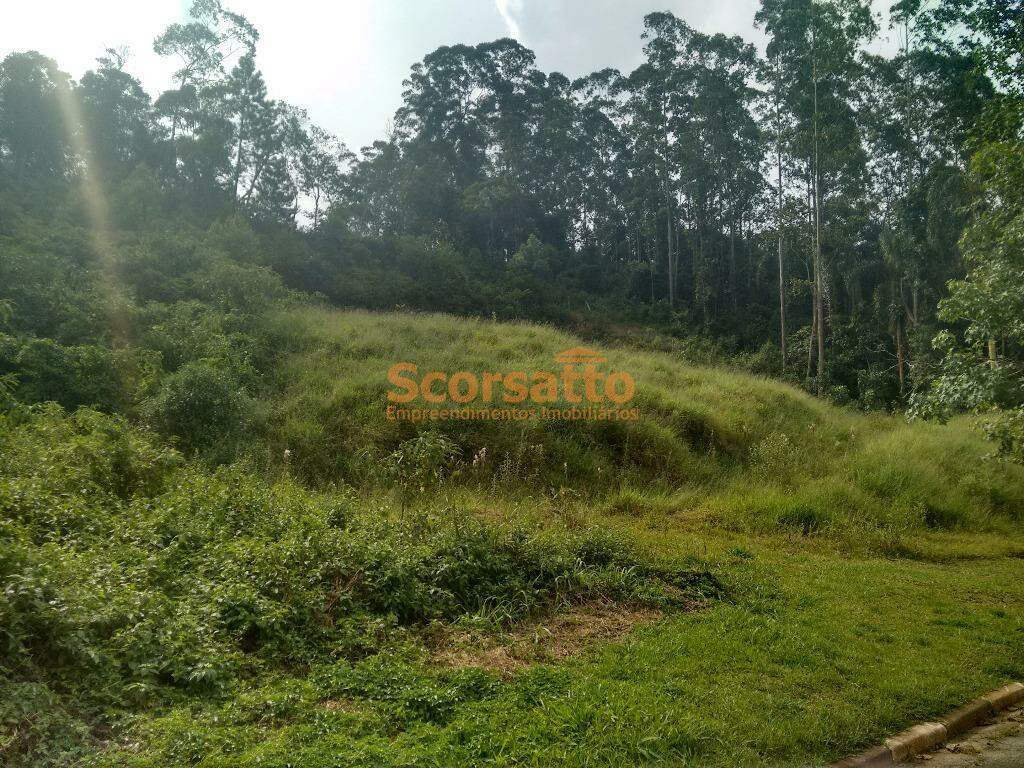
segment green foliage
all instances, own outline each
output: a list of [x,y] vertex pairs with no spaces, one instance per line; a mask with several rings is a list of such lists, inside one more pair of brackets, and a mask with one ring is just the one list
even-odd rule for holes
[[110,411],[122,410],[126,401],[121,365],[126,360],[97,345],[82,345],[66,346],[49,339],[32,338],[22,339],[0,335],[0,370],[9,375],[16,375],[18,398],[26,402],[40,402],[53,401],[71,409],[81,406],[94,406]]
[[1017,139],[988,142],[974,155],[973,175],[983,190],[983,200],[963,239],[964,256],[969,270],[964,280],[950,282],[950,296],[939,306],[942,318],[963,328],[962,341],[944,330],[937,335],[933,344],[945,354],[937,373],[913,403],[912,414],[943,417],[956,412],[985,412],[995,408],[1007,408],[1011,411],[994,419],[988,433],[997,441],[1001,455],[1019,461],[1020,453],[1014,433],[1018,429],[1016,411],[1024,400],[1024,328],[1024,259],[1024,163],[1021,159],[1023,144]]
[[0,156],[12,166],[16,174],[24,178],[35,175],[45,178],[60,177],[65,171],[69,162],[70,150],[59,100],[71,91],[68,76],[59,70],[54,61],[34,51],[10,54],[0,62]]
[[383,467],[383,478],[401,488],[405,496],[439,486],[457,471],[456,464],[461,455],[461,450],[457,444],[441,433],[434,431],[423,431],[413,438],[400,444],[397,449],[386,458]]
[[[361,658],[429,623],[475,616],[503,625],[569,601],[603,598],[634,599],[669,605],[691,594],[717,594],[711,575],[644,566],[628,548],[593,530],[561,535],[521,525],[497,526],[449,508],[392,521],[382,510],[342,491],[320,496],[289,482],[272,485],[238,468],[208,474],[121,419],[82,409],[71,416],[51,406],[0,416],[0,578],[5,587],[0,596],[0,686],[23,697],[0,710],[6,734],[0,752],[18,764],[60,764],[60,752],[74,753],[90,741],[80,718],[98,718],[102,712],[172,701],[179,695],[216,696],[258,670],[290,667],[338,657]],[[399,682],[394,689],[416,708],[417,693]],[[44,706],[46,718],[32,718],[18,707]],[[370,668],[361,687],[385,685]],[[445,706],[423,703],[434,718]]]
[[1019,24],[1012,23],[1022,10],[1019,0],[1006,3],[989,0],[945,0],[926,14],[929,34],[947,36],[987,66],[1002,87],[1001,95],[982,113],[971,141],[971,175],[979,196],[961,241],[967,272],[964,278],[949,282],[949,295],[940,305],[940,317],[961,332],[960,338],[942,330],[933,343],[944,352],[941,368],[914,402],[914,414],[944,416],[951,412],[987,412],[1004,408],[990,417],[986,429],[1003,457],[1020,461],[1018,413],[1024,398],[1024,266],[1024,165],[1021,136],[1024,90],[1021,65],[1024,42]]
[[[958,411],[979,412],[1002,457],[1022,461],[1024,338],[1020,35],[997,0],[898,3],[909,45],[892,59],[862,55],[876,27],[865,1],[764,0],[758,18],[769,38],[766,62],[741,39],[700,33],[667,12],[646,16],[642,65],[625,76],[608,69],[573,81],[537,70],[533,53],[513,40],[438,48],[411,69],[393,134],[355,158],[297,108],[271,99],[256,61],[257,30],[217,0],[196,0],[186,23],[170,25],[154,46],[178,65],[172,87],[152,100],[112,50],[75,84],[44,55],[12,52],[0,64],[0,754],[3,765],[196,765],[739,764],[825,762],[850,749],[1024,670],[1012,637],[1024,470],[998,461]],[[605,338],[610,364],[636,378],[639,421],[422,424],[386,420],[384,371],[399,360],[448,371],[549,370],[555,352]],[[493,640],[578,604],[661,609],[663,621],[580,662],[508,675],[438,667],[432,643],[468,627]],[[838,403],[883,410],[911,402],[911,414],[952,421],[933,425],[838,408],[735,368],[803,383]],[[336,305],[454,312],[492,321],[429,314],[336,312],[313,306],[313,295]],[[785,360],[775,329],[784,309],[790,331]],[[777,161],[780,190],[765,188],[763,165]],[[313,200],[309,229],[298,228],[299,200]],[[731,357],[732,369],[695,367]],[[572,336],[537,322],[579,328]]]
[[[154,45],[177,66],[172,86],[151,100],[118,51],[109,50],[76,85],[39,53],[11,53],[0,69],[0,161],[9,169],[12,214],[11,263],[0,267],[0,284],[16,295],[17,331],[69,345],[120,341],[136,307],[198,300],[220,312],[259,314],[285,298],[284,286],[324,296],[336,305],[383,309],[399,307],[558,323],[618,334],[624,325],[653,324],[664,332],[744,354],[752,370],[795,380],[838,401],[874,408],[899,407],[928,350],[910,342],[929,333],[946,280],[962,276],[956,248],[974,194],[962,172],[965,143],[978,115],[998,100],[987,73],[977,70],[974,49],[1001,50],[1014,41],[983,2],[950,1],[933,14],[913,5],[900,12],[927,31],[944,29],[960,14],[970,21],[961,51],[926,33],[892,59],[858,55],[878,30],[864,0],[808,6],[803,0],[765,0],[756,19],[771,39],[766,62],[742,39],[701,33],[668,12],[645,17],[643,62],[628,75],[605,69],[574,81],[536,69],[535,54],[511,39],[437,49],[412,68],[394,132],[356,158],[298,108],[270,98],[257,62],[258,32],[241,14],[203,0],[187,24],[170,24]],[[796,354],[781,360],[779,314],[785,311],[793,350],[814,323],[825,342],[807,371]],[[762,164],[773,151],[780,175],[778,222],[769,222]],[[826,246],[812,266],[812,280],[794,280],[816,241],[813,210],[820,210]],[[68,226],[110,229],[106,254]],[[82,121],[70,130],[85,139],[75,157],[63,123],[77,114]],[[89,221],[98,188],[109,222]],[[989,54],[991,74],[1010,82],[1014,73]],[[771,108],[762,110],[754,80],[769,88]],[[799,187],[815,175],[819,180],[809,201]],[[127,394],[132,407],[149,392]]]
[[1002,457],[1024,465],[1024,408],[1017,408],[992,414],[983,424],[987,437],[998,445],[998,454]]
[[950,284],[950,297],[942,305],[943,318],[951,322],[967,321],[966,340],[975,343],[1001,337],[1019,342],[1024,341],[1024,286],[1024,265],[1020,256],[1024,240],[1024,192],[1021,187],[1024,176],[1024,162],[1021,158],[1023,143],[1019,141],[1002,141],[988,144],[973,157],[973,171],[976,181],[984,187],[984,197],[977,216],[965,233],[963,245],[968,271],[967,279]]
[[1016,402],[1020,396],[1020,382],[1015,379],[1010,369],[980,362],[978,352],[958,347],[952,335],[948,333],[940,333],[934,340],[935,349],[943,351],[937,374],[928,384],[929,389],[913,394],[908,412],[912,418],[932,418],[944,420],[958,413],[979,413]]
[[905,556],[853,558],[824,550],[814,538],[695,536],[692,528],[648,529],[643,535],[660,552],[708,557],[728,572],[733,597],[635,630],[626,643],[613,644],[574,663],[540,666],[504,678],[483,669],[447,669],[405,648],[355,661],[343,660],[315,666],[309,674],[265,677],[244,683],[223,700],[183,703],[140,719],[125,739],[88,760],[87,765],[132,767],[206,764],[236,768],[249,765],[328,767],[338,765],[399,767],[420,763],[449,767],[501,762],[514,765],[555,764],[580,768],[600,762],[617,768],[658,762],[695,768],[731,768],[746,764],[826,764],[881,739],[906,724],[941,715],[972,696],[1019,675],[1024,659],[1013,639],[1017,618],[1014,608],[1024,594],[1017,575],[1020,561],[994,539],[973,540],[960,537],[953,550],[934,544],[954,537],[935,535]]
[[145,406],[151,420],[163,432],[178,439],[185,450],[192,451],[208,448],[219,442],[232,442],[249,430],[253,416],[251,400],[237,380],[220,365],[206,361],[189,362],[167,377],[156,394]]

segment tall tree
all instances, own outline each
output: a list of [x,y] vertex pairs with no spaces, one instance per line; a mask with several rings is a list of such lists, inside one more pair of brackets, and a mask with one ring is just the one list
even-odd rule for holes
[[60,104],[61,95],[70,93],[69,77],[59,69],[54,61],[34,51],[9,54],[0,64],[0,161],[9,166],[18,178],[25,181],[32,177],[56,178],[64,175],[70,162],[69,127],[65,123]]
[[156,101],[157,111],[166,122],[168,130],[168,170],[173,175],[177,175],[180,146],[183,132],[196,130],[203,122],[201,92],[223,78],[225,61],[239,52],[253,54],[259,34],[245,17],[225,9],[219,0],[194,0],[189,11],[190,21],[184,24],[176,23],[169,26],[154,42],[154,51],[159,55],[176,59],[179,65],[174,74],[176,87],[163,93]]
[[87,143],[92,154],[91,161],[99,165],[108,179],[125,173],[136,164],[154,162],[153,125],[150,99],[139,81],[125,70],[126,53],[110,49],[98,62],[99,66],[84,75],[74,93],[81,103],[83,128],[87,135]]
[[868,3],[863,0],[763,0],[756,19],[769,35],[767,57],[782,64],[782,79],[786,86],[783,102],[794,126],[788,150],[805,182],[809,226],[814,238],[810,261],[812,310],[808,352],[808,376],[816,360],[815,386],[820,393],[826,385],[828,314],[837,297],[831,296],[837,274],[855,275],[858,255],[854,246],[860,234],[848,227],[833,229],[832,222],[856,223],[866,202],[867,159],[864,150],[854,102],[863,71],[860,53],[862,44],[873,36],[877,28]]

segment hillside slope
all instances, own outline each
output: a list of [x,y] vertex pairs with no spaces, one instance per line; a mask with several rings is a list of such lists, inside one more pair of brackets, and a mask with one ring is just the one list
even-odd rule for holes
[[[830,759],[1024,672],[1021,648],[1024,469],[984,458],[989,446],[966,422],[940,426],[837,409],[785,385],[730,371],[693,367],[667,354],[616,348],[592,350],[635,378],[637,421],[390,421],[386,416],[389,368],[399,361],[448,372],[547,370],[580,340],[547,327],[415,314],[338,311],[291,306],[258,327],[269,366],[246,425],[223,446],[184,455],[157,432],[121,417],[86,409],[15,405],[0,415],[0,669],[0,757],[9,766],[263,766],[564,765],[801,766]],[[189,412],[191,394],[172,373],[166,390],[171,413]],[[216,466],[231,448],[233,464]]]
[[[507,493],[525,495],[564,489],[636,514],[651,510],[743,530],[853,533],[923,530],[1008,530],[1020,522],[1024,506],[1024,469],[985,458],[992,450],[967,421],[938,425],[836,408],[788,385],[738,372],[690,366],[668,354],[621,349],[597,349],[608,360],[600,369],[628,371],[636,381],[637,421],[493,420],[410,422],[387,420],[388,368],[398,362],[416,363],[420,372],[558,371],[557,353],[580,345],[580,340],[549,327],[462,319],[441,315],[310,310],[289,313],[279,319],[301,343],[277,371],[278,397],[271,404],[269,439],[277,456],[287,448],[297,473],[315,482],[343,480],[358,485],[382,481],[379,470],[397,447],[423,433],[441,433],[458,447],[442,468],[458,485],[487,486],[499,481]],[[488,466],[469,466],[483,448]],[[563,395],[553,408],[570,408]]]

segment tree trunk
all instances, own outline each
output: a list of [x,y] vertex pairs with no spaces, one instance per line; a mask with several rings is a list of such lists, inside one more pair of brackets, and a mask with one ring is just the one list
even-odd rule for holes
[[240,118],[238,132],[238,137],[236,145],[236,157],[235,166],[233,174],[233,204],[237,206],[239,186],[243,165],[245,124],[244,120]]
[[776,92],[777,142],[776,141],[778,182],[777,224],[778,246],[778,289],[780,320],[780,345],[783,368],[784,370],[787,362],[787,349],[785,295],[784,256],[783,241],[783,203],[784,205],[782,153],[781,118],[779,103],[778,83],[776,84]]
[[815,345],[815,341],[817,326],[817,303],[812,300],[812,319],[810,327],[807,358],[806,379],[808,382],[813,372],[813,368]]
[[667,181],[665,191],[666,215],[667,274],[668,287],[667,287],[670,310],[674,310],[675,300],[675,287],[673,263],[672,238],[671,201]]
[[737,229],[734,221],[730,223],[730,275],[729,277],[732,307],[734,312],[738,312],[737,282],[736,255],[735,241],[736,237],[735,230]]
[[903,340],[902,324],[900,320],[897,320],[895,332],[896,337],[897,355],[897,364],[900,396],[904,396],[905,386],[905,377],[904,373],[905,363],[905,354]]
[[679,271],[680,248],[679,239],[679,229],[673,221],[671,225],[671,233],[673,242],[672,261],[672,282],[673,280],[672,290],[674,299],[678,302],[679,294],[679,281],[678,277]]
[[825,369],[825,328],[823,290],[821,233],[822,229],[821,214],[821,189],[818,99],[818,88],[816,38],[816,29],[812,14],[812,71],[813,93],[814,159],[814,203],[815,225],[815,257],[814,261],[815,283],[815,307],[817,318],[817,377],[816,388],[819,396],[823,389]]

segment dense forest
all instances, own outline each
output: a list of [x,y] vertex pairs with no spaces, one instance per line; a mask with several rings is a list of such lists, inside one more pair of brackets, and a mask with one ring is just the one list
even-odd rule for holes
[[[514,40],[441,47],[412,66],[390,134],[355,154],[296,107],[270,98],[257,64],[258,30],[215,0],[197,0],[186,23],[171,25],[154,40],[155,51],[176,63],[173,87],[153,97],[134,76],[127,52],[109,49],[77,83],[40,52],[11,52],[0,65],[0,295],[5,330],[0,355],[5,390],[22,400],[110,406],[117,397],[139,400],[141,393],[76,391],[65,357],[110,377],[144,352],[160,352],[156,368],[172,374],[196,349],[173,332],[221,302],[221,322],[243,303],[290,290],[310,293],[338,306],[417,309],[561,324],[598,337],[659,335],[686,341],[682,346],[802,385],[835,401],[935,416],[1019,405],[1024,304],[1020,224],[1024,171],[1021,128],[1023,7],[1020,0],[902,0],[892,7],[890,33],[900,44],[891,58],[868,52],[882,31],[866,0],[764,0],[755,20],[769,41],[763,54],[740,38],[699,32],[667,12],[644,18],[643,64],[630,74],[608,69],[574,80],[537,69],[533,53]],[[1008,451],[1019,450],[1020,415],[994,427]],[[61,242],[66,227],[86,227],[89,242]],[[152,340],[157,328],[178,351],[173,354]]]

